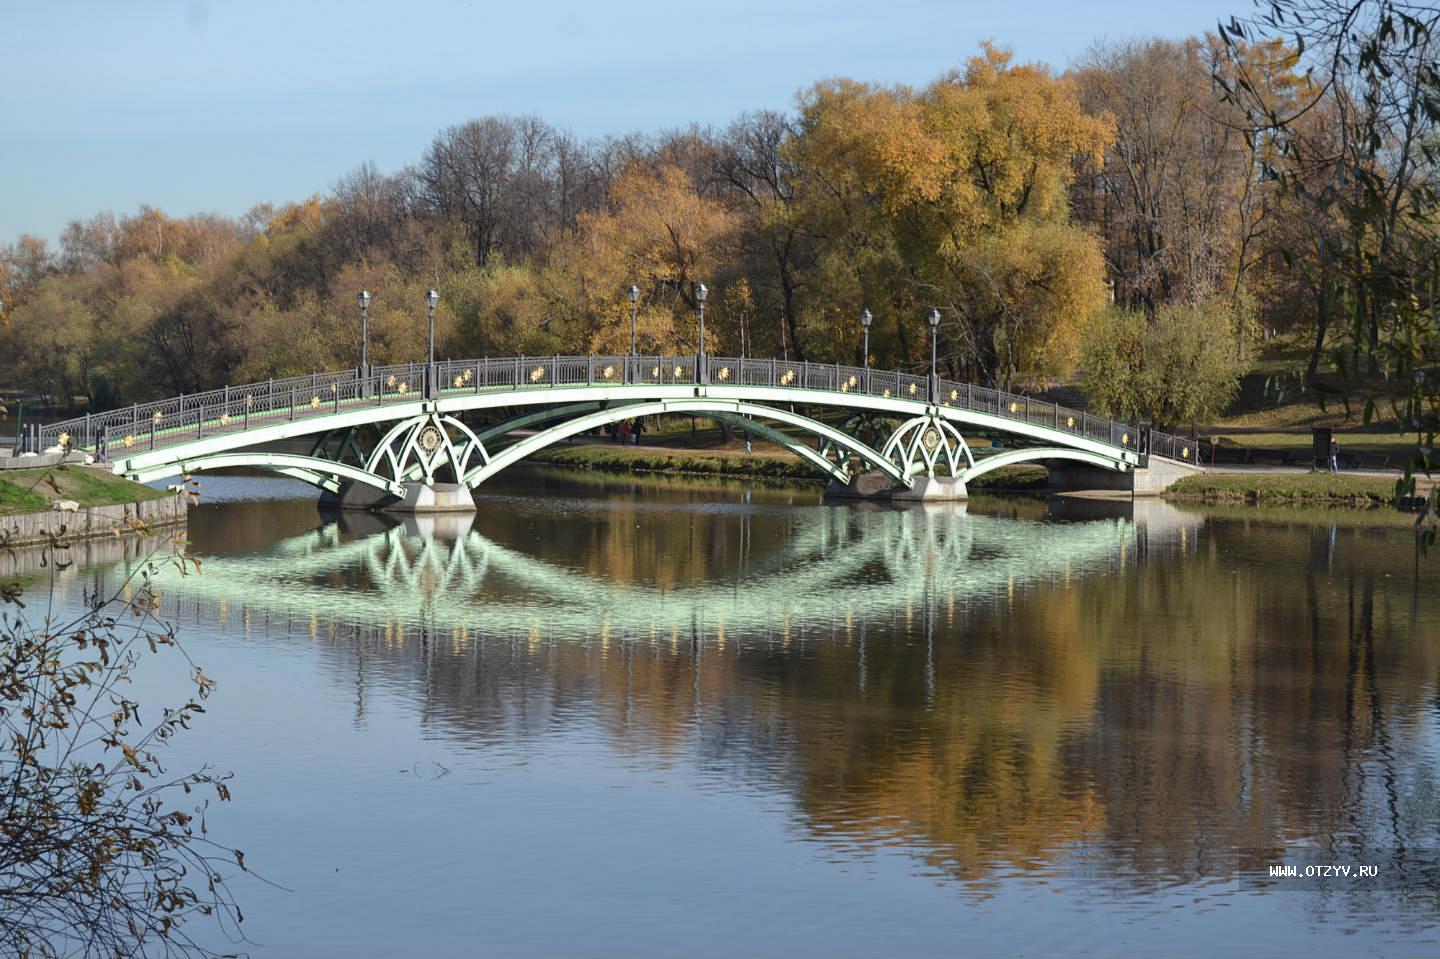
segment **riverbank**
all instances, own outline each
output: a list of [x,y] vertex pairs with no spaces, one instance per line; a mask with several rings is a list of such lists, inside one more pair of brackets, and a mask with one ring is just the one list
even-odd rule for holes
[[[555,467],[625,473],[629,472],[753,479],[762,481],[824,485],[825,481],[814,466],[799,459],[787,451],[760,449],[748,454],[742,450],[587,444],[552,447],[528,457],[531,462]],[[1048,486],[1044,467],[1020,465],[998,469],[977,479],[969,488],[991,491],[1042,491]]]
[[[811,466],[780,450],[758,448],[752,453],[727,449],[685,449],[673,447],[581,444],[553,447],[531,457],[531,461],[560,468],[625,473],[647,473],[747,479],[776,483],[824,484]],[[1395,505],[1395,476],[1292,472],[1208,473],[1182,478],[1163,496],[1181,502],[1368,509]],[[968,485],[971,491],[1043,493],[1048,489],[1047,472],[1042,466],[1019,465],[990,472]],[[1420,494],[1425,495],[1433,481],[1420,477]]]
[[[1396,505],[1396,482],[1400,477],[1320,472],[1306,473],[1251,472],[1198,474],[1181,478],[1163,495],[1170,500],[1213,503],[1248,503],[1260,505],[1291,505],[1363,508],[1387,507]],[[1419,481],[1420,493],[1424,495],[1433,483],[1422,477]]]
[[168,497],[170,493],[116,476],[104,468],[71,464],[63,466],[27,468],[0,472],[0,517],[50,510],[56,501],[72,501],[82,508],[138,503]]
[[630,472],[776,480],[823,485],[824,480],[812,466],[785,452],[758,451],[750,454],[722,449],[684,449],[668,447],[587,444],[555,446],[531,455],[529,461],[550,466],[610,472]]
[[[114,536],[143,527],[151,528],[184,522],[188,511],[184,496],[179,493],[156,489],[117,477],[100,468],[71,465],[60,467],[13,470],[0,473],[0,542],[9,547],[48,543],[54,539],[79,540],[101,536]],[[75,508],[55,509],[57,503]]]

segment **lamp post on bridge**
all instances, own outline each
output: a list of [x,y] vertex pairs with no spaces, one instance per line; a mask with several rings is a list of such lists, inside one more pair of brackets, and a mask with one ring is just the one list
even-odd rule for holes
[[928,311],[927,320],[930,328],[932,349],[931,367],[929,389],[929,399],[932,404],[936,402],[939,396],[938,377],[938,366],[937,337],[940,320],[940,311],[933,307]]
[[868,372],[869,364],[868,341],[870,327],[873,321],[873,316],[867,308],[862,310],[860,317],[860,321],[863,331],[864,338],[863,343],[863,366]]
[[362,290],[357,296],[361,314],[361,338],[359,372],[360,377],[364,380],[368,377],[368,305],[372,297],[368,290]]
[[[14,444],[11,449],[11,455],[18,455],[22,450],[23,401],[17,401],[17,415],[16,430],[15,434],[16,438]],[[0,298],[0,314],[3,314],[4,304],[4,300]]]
[[638,285],[632,284],[628,287],[627,292],[631,305],[631,332],[630,355],[627,359],[626,378],[627,383],[634,380],[633,369],[635,365],[635,356],[637,352],[637,309],[641,291]]
[[704,317],[705,303],[708,296],[708,288],[702,283],[697,283],[695,287],[695,296],[698,307],[699,323],[699,347],[697,355],[697,381],[701,383],[708,383],[708,373],[705,355],[705,336]]
[[631,332],[630,355],[635,355],[637,351],[637,317],[638,301],[640,297],[641,291],[638,285],[633,284],[628,287],[627,292],[631,305]]
[[425,297],[428,307],[429,329],[428,342],[429,340],[427,371],[427,396],[433,398],[438,392],[434,368],[435,358],[434,351],[435,329],[435,310],[439,300],[439,293],[433,289],[428,290]]

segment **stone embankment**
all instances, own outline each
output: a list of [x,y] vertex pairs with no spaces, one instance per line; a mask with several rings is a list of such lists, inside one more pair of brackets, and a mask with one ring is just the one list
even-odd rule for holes
[[0,516],[0,545],[11,547],[44,544],[57,537],[72,541],[97,537],[122,535],[135,529],[137,522],[152,528],[182,523],[186,520],[187,504],[185,496],[177,492],[167,496],[136,503],[60,509],[24,514]]

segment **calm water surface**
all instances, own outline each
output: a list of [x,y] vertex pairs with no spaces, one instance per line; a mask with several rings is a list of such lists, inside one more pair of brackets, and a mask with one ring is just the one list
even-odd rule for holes
[[[1368,514],[1198,513],[1165,505],[977,500],[962,508],[898,509],[825,505],[810,491],[571,477],[534,471],[490,487],[475,518],[424,521],[321,515],[305,487],[276,479],[210,479],[189,528],[204,574],[162,582],[165,615],[178,623],[188,652],[221,684],[202,722],[172,750],[171,768],[209,762],[235,773],[233,802],[210,813],[211,834],[238,847],[271,884],[234,877],[249,942],[213,944],[262,956],[673,954],[698,955],[1436,955],[1440,871],[1423,869],[1440,846],[1435,789],[1440,736],[1440,557],[1418,562],[1406,527]],[[1239,872],[1306,859],[1315,845],[1333,862],[1379,865],[1382,878],[1301,888]],[[134,567],[133,546],[91,544],[59,583],[68,602]],[[150,695],[170,689],[171,664],[146,664]]]

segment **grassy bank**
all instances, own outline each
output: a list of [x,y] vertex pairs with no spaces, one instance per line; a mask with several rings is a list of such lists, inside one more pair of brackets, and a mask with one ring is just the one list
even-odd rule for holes
[[1395,482],[1391,479],[1319,472],[1292,474],[1212,474],[1187,476],[1178,481],[1166,494],[1167,498],[1208,502],[1365,507],[1388,506],[1395,504]]
[[[1363,431],[1341,431],[1336,433],[1342,452],[1367,456],[1389,456],[1396,465],[1415,455],[1417,442],[1413,433],[1406,435],[1395,432]],[[1300,450],[1308,453],[1313,447],[1313,438],[1309,432],[1228,432],[1220,427],[1204,434],[1222,447],[1247,448],[1273,450]]]
[[101,468],[68,465],[61,467],[0,471],[0,515],[14,515],[48,510],[56,500],[72,500],[84,507],[124,504],[152,500],[169,494],[116,476]]
[[1043,492],[1049,489],[1048,471],[1042,466],[1026,464],[1002,467],[981,475],[967,484],[967,490]]
[[686,449],[665,449],[611,445],[554,446],[528,458],[533,462],[569,468],[615,472],[647,472],[713,476],[747,477],[802,482],[824,482],[816,470],[792,456],[781,453],[758,452],[751,454],[724,450]]
[[[635,472],[759,479],[771,481],[821,484],[825,481],[816,468],[786,451],[756,447],[756,452],[747,454],[741,450],[632,447],[609,444],[552,447],[529,457],[532,462],[567,468],[615,472]],[[1047,472],[1043,467],[1019,465],[999,469],[984,475],[971,484],[971,489],[1040,491],[1047,487]]]

